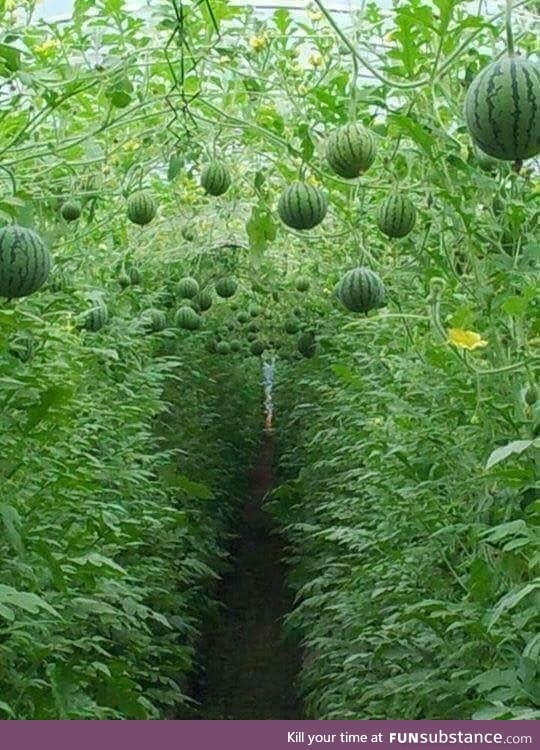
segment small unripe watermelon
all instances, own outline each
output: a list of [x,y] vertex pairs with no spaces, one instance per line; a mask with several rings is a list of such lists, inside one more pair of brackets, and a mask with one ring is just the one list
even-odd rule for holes
[[470,135],[475,145],[488,155],[503,160],[512,161],[529,159],[540,153],[540,69],[530,60],[516,56],[506,56],[490,64],[475,77],[468,90],[465,101],[465,120]]
[[220,341],[219,343],[218,341],[216,348],[216,352],[219,354],[228,354],[231,352],[231,348],[228,342],[226,341]]
[[100,300],[95,302],[93,307],[87,311],[83,319],[82,327],[91,332],[97,332],[105,326],[109,318],[108,308],[104,301]]
[[249,342],[253,342],[253,341],[257,340],[258,336],[258,332],[251,331],[247,333],[246,337]]
[[71,222],[76,220],[80,217],[81,213],[81,206],[78,202],[72,201],[68,201],[63,204],[61,208],[61,214],[65,221]]
[[41,239],[33,230],[16,225],[10,225],[0,229],[0,296],[11,298],[19,298],[27,296],[38,290],[47,280],[51,267],[51,258],[48,250]]
[[287,334],[293,335],[299,332],[300,324],[296,318],[291,317],[286,320],[284,325],[284,329]]
[[212,307],[213,301],[212,294],[206,290],[202,290],[194,296],[192,300],[196,309],[201,312],[207,311]]
[[184,277],[178,282],[177,291],[179,297],[183,299],[191,299],[195,297],[199,292],[199,284],[194,278],[190,277]]
[[413,229],[416,219],[416,210],[414,205],[408,197],[400,193],[394,193],[386,198],[379,207],[377,222],[380,231],[390,238],[400,238],[405,236]]
[[252,317],[256,317],[262,315],[263,311],[262,307],[258,305],[254,304],[253,304],[249,306],[248,311],[250,316]]
[[278,213],[283,223],[292,228],[300,230],[310,229],[321,223],[327,213],[328,199],[325,193],[317,187],[301,182],[294,182],[285,189],[281,195],[278,204]]
[[242,324],[246,323],[249,319],[249,314],[245,311],[242,310],[238,312],[237,317],[238,322]]
[[258,356],[262,355],[264,352],[266,348],[265,344],[261,341],[260,340],[256,340],[251,343],[250,350],[253,355]]
[[186,330],[193,331],[199,329],[202,323],[202,319],[192,307],[184,306],[179,308],[175,317],[175,322],[178,327]]
[[130,286],[131,285],[131,281],[129,275],[124,272],[120,274],[118,278],[118,282],[121,288],[124,289]]
[[351,311],[356,312],[366,313],[371,310],[383,306],[385,297],[385,287],[378,275],[369,269],[363,267],[359,267],[350,271],[345,274],[339,283],[338,292],[339,299],[346,308]]
[[529,406],[533,406],[537,402],[539,397],[538,388],[534,385],[529,385],[526,389],[524,395],[524,400]]
[[153,333],[163,331],[166,327],[167,323],[165,314],[160,310],[153,308],[148,308],[141,313],[140,319],[143,326],[147,331]]
[[305,292],[309,290],[310,286],[310,279],[305,276],[301,276],[296,279],[295,286],[296,290],[300,292]]
[[297,342],[297,348],[300,353],[306,358],[310,358],[314,356],[316,352],[316,343],[314,334],[311,332],[304,332],[298,337]]
[[251,321],[247,327],[247,330],[251,332],[258,332],[260,327],[258,322],[256,321]]
[[237,339],[232,339],[230,342],[230,348],[232,352],[237,352],[241,350],[242,346],[241,342]]
[[142,279],[140,271],[135,267],[130,267],[127,273],[129,277],[131,285],[139,285]]
[[154,218],[157,212],[155,204],[151,196],[146,191],[140,191],[131,195],[128,200],[127,207],[127,213],[129,220],[138,225],[143,226],[151,222]]
[[215,282],[215,290],[217,295],[222,298],[229,298],[233,296],[236,292],[238,285],[234,279],[230,277],[224,277]]
[[328,139],[326,147],[326,158],[333,171],[342,177],[349,179],[356,178],[367,170],[372,164],[375,158],[375,142],[371,133],[361,125],[356,123],[344,126],[331,133]]
[[218,343],[215,338],[211,338],[206,342],[205,346],[206,350],[210,353],[216,353],[217,347],[217,343]]
[[203,171],[201,177],[201,185],[207,194],[214,196],[219,196],[225,193],[228,189],[231,183],[231,177],[226,167],[220,162],[216,160],[210,163]]
[[184,226],[181,230],[181,234],[183,238],[187,241],[192,242],[195,238],[195,233],[193,229],[189,226]]

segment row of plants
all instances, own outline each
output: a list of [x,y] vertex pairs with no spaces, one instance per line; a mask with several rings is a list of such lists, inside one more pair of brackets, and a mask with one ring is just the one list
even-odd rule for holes
[[[193,668],[199,631],[212,605],[212,588],[226,561],[225,547],[244,489],[245,466],[256,449],[261,413],[258,360],[252,358],[240,369],[215,356],[172,325],[157,333],[140,321],[143,311],[154,306],[161,287],[162,259],[148,257],[138,267],[137,285],[121,289],[114,271],[98,268],[99,281],[79,264],[86,249],[69,249],[66,257],[68,284],[57,284],[22,302],[3,303],[0,313],[0,381],[2,385],[0,448],[3,493],[0,503],[0,714],[7,719],[66,719],[171,718],[187,706],[186,679]],[[107,298],[112,317],[97,333],[75,324],[74,308],[97,287]],[[124,261],[124,249],[110,249],[109,258]],[[177,265],[168,281],[177,283],[183,271]]]
[[[328,719],[538,718],[538,670],[540,647],[538,632],[538,452],[531,447],[540,427],[540,404],[526,377],[508,371],[473,373],[472,364],[483,349],[479,338],[455,337],[453,345],[437,336],[436,323],[415,304],[409,314],[418,320],[374,317],[346,325],[336,318],[333,331],[319,337],[319,356],[277,368],[276,422],[281,484],[267,504],[285,538],[296,604],[286,623],[305,648],[301,680],[308,717]],[[459,302],[458,289],[443,292],[439,312],[446,318]]]

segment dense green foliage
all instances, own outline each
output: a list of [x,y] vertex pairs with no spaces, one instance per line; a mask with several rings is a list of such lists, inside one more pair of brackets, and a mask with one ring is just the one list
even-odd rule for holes
[[[261,362],[277,357],[277,434],[282,485],[267,506],[288,541],[290,580],[298,599],[287,625],[306,647],[301,678],[308,716],[319,718],[521,717],[535,712],[538,657],[538,506],[535,467],[539,419],[536,378],[538,218],[535,166],[490,158],[522,159],[538,138],[528,125],[538,88],[504,90],[508,108],[495,107],[483,83],[472,88],[473,105],[463,106],[472,81],[505,51],[502,9],[490,17],[460,2],[409,0],[386,12],[369,2],[338,22],[319,4],[295,17],[282,7],[263,20],[251,10],[218,0],[180,7],[179,2],[150,3],[140,15],[120,0],[77,0],[67,23],[37,21],[33,0],[0,3],[0,374],[3,401],[0,419],[0,715],[7,718],[164,718],[182,715],[201,628],[211,607],[261,421]],[[514,48],[531,66],[534,43],[528,10],[520,4],[514,20]],[[379,213],[390,195],[400,197],[400,213],[384,212],[384,234]]]

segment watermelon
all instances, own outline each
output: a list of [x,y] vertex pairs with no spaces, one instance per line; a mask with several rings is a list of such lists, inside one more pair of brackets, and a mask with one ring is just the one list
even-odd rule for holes
[[193,304],[195,309],[201,312],[207,311],[212,307],[213,301],[212,294],[207,290],[200,290],[192,299]]
[[248,309],[248,312],[251,317],[257,317],[261,315],[262,315],[263,311],[262,307],[256,304],[251,304]]
[[314,356],[316,352],[316,343],[314,334],[311,332],[304,332],[297,338],[297,350],[306,358],[310,358]]
[[233,296],[236,292],[238,285],[234,279],[230,277],[224,277],[215,282],[215,290],[217,295],[222,298],[229,298]]
[[130,286],[131,285],[131,281],[129,275],[124,272],[120,274],[118,278],[118,282],[121,288],[124,289]]
[[184,306],[179,308],[175,317],[175,322],[178,327],[186,330],[193,331],[199,329],[202,323],[202,319],[190,306]]
[[190,277],[183,277],[178,283],[177,288],[177,292],[179,297],[183,299],[191,299],[195,297],[199,292],[199,284],[194,278]]
[[308,292],[310,285],[310,279],[305,276],[301,276],[296,279],[295,283],[295,287],[297,291],[302,292]]
[[355,312],[367,313],[370,310],[378,308],[383,306],[385,297],[385,287],[379,276],[368,268],[359,267],[346,273],[339,283],[338,292],[338,296],[342,304],[349,310]]
[[97,332],[105,326],[109,319],[109,315],[107,306],[103,300],[99,300],[95,302],[94,306],[85,313],[82,324],[82,327],[91,332]]
[[247,333],[246,337],[249,342],[252,342],[258,339],[258,332],[251,331]]
[[328,206],[328,199],[325,193],[317,187],[301,182],[294,182],[285,189],[281,195],[278,204],[278,213],[283,223],[292,228],[300,230],[310,229],[321,223],[326,214]]
[[343,178],[352,179],[357,177],[366,171],[372,164],[375,158],[375,142],[372,134],[360,124],[354,123],[339,128],[331,133],[326,143],[326,158],[333,171]]
[[150,333],[160,332],[166,328],[167,323],[165,314],[160,310],[153,308],[148,308],[141,313],[140,319],[144,328]]
[[230,344],[226,341],[219,341],[216,346],[216,352],[219,354],[228,354],[232,351],[231,350]]
[[69,222],[76,221],[80,217],[81,213],[81,206],[78,202],[72,201],[66,201],[62,206],[60,210],[61,214],[65,221]]
[[507,56],[490,64],[475,77],[467,91],[464,110],[467,128],[475,145],[490,156],[502,160],[513,161],[531,158],[540,153],[540,70],[532,61],[515,56]]
[[260,327],[258,321],[254,320],[247,325],[247,330],[251,332],[255,332],[259,331]]
[[242,310],[238,312],[237,317],[237,321],[242,324],[246,323],[249,319],[250,316],[249,316],[248,312]]
[[265,344],[260,340],[254,340],[251,344],[250,349],[251,353],[256,356],[259,356],[263,354],[266,348]]
[[186,241],[191,242],[195,239],[195,233],[193,229],[189,226],[184,226],[181,230],[181,235]]
[[19,298],[27,296],[38,290],[47,280],[51,267],[51,258],[48,250],[39,236],[33,230],[16,225],[10,225],[0,229],[0,296],[10,298]]
[[225,193],[228,189],[231,183],[231,177],[226,167],[220,162],[214,159],[203,171],[201,177],[201,185],[207,194],[214,196],[219,196]]
[[537,386],[533,384],[534,385],[528,385],[524,393],[524,399],[526,404],[530,406],[534,406],[539,399],[539,392]]
[[384,200],[379,208],[377,219],[377,223],[379,228],[382,233],[391,238],[400,238],[405,236],[413,229],[416,219],[416,210],[414,205],[408,197],[400,193],[393,193]]
[[300,324],[296,318],[292,317],[286,320],[284,324],[284,331],[288,334],[293,335],[299,332]]
[[215,338],[211,338],[206,342],[205,346],[206,350],[210,353],[216,353],[217,347],[217,343],[218,343]]
[[131,267],[127,273],[130,280],[130,285],[139,285],[142,279],[140,271],[135,267]]
[[232,339],[230,342],[230,348],[232,352],[238,352],[241,350],[242,346],[241,342],[237,339]]
[[492,173],[496,172],[502,163],[500,160],[494,158],[483,152],[479,149],[475,147],[474,154],[474,159],[477,165],[484,171]]
[[127,207],[127,214],[130,221],[138,225],[143,226],[151,222],[155,217],[157,210],[154,202],[151,196],[146,191],[139,191],[131,195],[128,200]]

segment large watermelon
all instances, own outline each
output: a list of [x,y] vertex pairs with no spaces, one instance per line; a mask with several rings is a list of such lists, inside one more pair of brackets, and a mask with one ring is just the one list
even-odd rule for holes
[[127,213],[129,220],[138,225],[143,226],[151,222],[156,214],[156,206],[151,196],[146,191],[138,191],[129,197],[127,205]]
[[292,228],[300,230],[310,229],[321,223],[327,213],[328,201],[326,194],[317,187],[298,181],[293,183],[286,188],[281,195],[278,204],[278,213],[283,223]]
[[193,331],[199,329],[202,323],[202,319],[192,307],[185,306],[178,309],[175,317],[175,321],[178,327],[186,330]]
[[199,292],[199,285],[195,278],[189,277],[183,277],[178,283],[177,290],[179,298],[193,299]]
[[349,179],[355,178],[366,171],[373,163],[375,156],[375,142],[371,133],[360,124],[350,124],[333,131],[329,136],[326,147],[326,158],[333,171],[342,177]]
[[229,277],[224,277],[215,282],[215,290],[217,295],[222,298],[229,298],[233,296],[236,292],[238,284],[233,278]]
[[531,61],[515,56],[508,56],[491,63],[475,77],[470,86],[465,99],[465,117],[467,128],[475,144],[488,155],[503,160],[513,161],[531,158],[540,153],[540,69]]
[[416,210],[414,205],[411,200],[407,196],[400,193],[393,193],[384,200],[379,208],[377,219],[377,223],[380,230],[387,236],[391,238],[400,238],[405,236],[413,229],[416,219]]
[[231,177],[226,167],[220,162],[216,160],[210,163],[203,171],[201,177],[201,184],[207,194],[214,196],[219,196],[225,193],[228,189],[231,183]]
[[20,298],[31,294],[39,289],[47,280],[51,267],[51,258],[48,250],[42,240],[33,230],[16,225],[11,225],[0,229],[0,296],[11,298]]
[[338,296],[343,305],[349,310],[355,312],[367,313],[370,310],[383,306],[385,297],[385,287],[378,275],[369,269],[363,267],[359,267],[348,272],[344,275],[339,283],[338,290]]
[[65,221],[70,222],[77,220],[81,214],[81,206],[78,202],[72,201],[66,201],[62,206],[60,210],[61,214]]
[[231,350],[230,344],[226,341],[219,341],[216,346],[216,352],[219,354],[228,354],[232,351]]

